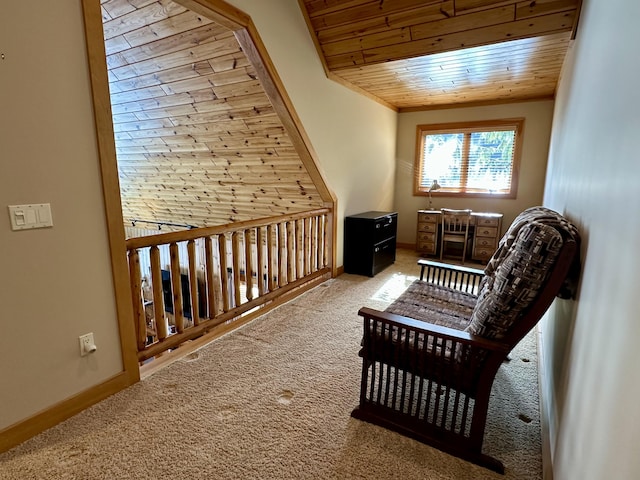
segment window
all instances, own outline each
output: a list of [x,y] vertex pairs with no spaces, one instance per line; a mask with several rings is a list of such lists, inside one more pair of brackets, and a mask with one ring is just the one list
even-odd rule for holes
[[522,138],[524,118],[463,123],[430,125],[419,125],[417,129],[417,150],[416,154],[414,195],[427,195],[435,180],[440,187],[436,193],[473,197],[499,196],[503,198],[515,198],[517,191],[517,177]]

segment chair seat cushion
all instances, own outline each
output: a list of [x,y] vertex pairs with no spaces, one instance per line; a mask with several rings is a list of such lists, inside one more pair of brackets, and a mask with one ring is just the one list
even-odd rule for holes
[[[364,355],[364,349],[368,349],[366,355],[369,360],[390,364],[413,374],[436,381],[441,386],[447,385],[472,396],[480,369],[480,362],[475,362],[475,369],[467,368],[468,364],[461,361],[462,348],[458,345],[454,348],[452,343],[447,343],[445,351],[442,351],[442,343],[433,336],[425,336],[412,329],[400,329],[394,326],[389,329],[384,327],[383,323],[379,323],[370,330],[368,347],[364,343],[359,355]],[[424,281],[416,280],[384,311],[418,320],[463,331],[468,324],[477,299],[475,295]],[[457,354],[452,355],[452,347]]]
[[415,280],[385,311],[387,312],[458,330],[464,330],[468,325],[477,300],[476,296],[469,293],[458,291],[447,287],[436,285],[425,281]]

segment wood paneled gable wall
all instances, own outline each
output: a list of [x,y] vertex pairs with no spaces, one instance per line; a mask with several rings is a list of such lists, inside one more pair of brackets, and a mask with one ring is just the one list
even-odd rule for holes
[[249,32],[253,27],[249,18],[237,11],[232,12],[242,22],[236,22],[219,13],[235,9],[221,1],[121,0],[103,0],[101,4],[123,215],[126,224],[139,220],[207,227],[319,208],[335,201],[318,167],[314,153],[271,63],[254,44],[259,38]]

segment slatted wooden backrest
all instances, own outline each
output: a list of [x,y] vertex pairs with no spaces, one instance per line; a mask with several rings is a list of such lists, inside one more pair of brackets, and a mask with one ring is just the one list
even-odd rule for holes
[[463,235],[468,231],[471,215],[471,209],[458,210],[446,209],[441,209],[442,229],[443,235],[446,234]]

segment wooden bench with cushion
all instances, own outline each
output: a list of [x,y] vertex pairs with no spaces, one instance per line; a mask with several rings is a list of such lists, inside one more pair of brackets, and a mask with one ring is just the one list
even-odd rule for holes
[[358,314],[364,318],[364,332],[360,354],[363,360],[360,401],[352,416],[399,432],[450,453],[498,472],[505,473],[501,461],[482,453],[482,447],[491,388],[498,368],[518,342],[536,325],[556,296],[570,299],[574,293],[579,266],[579,234],[576,228],[558,213],[543,207],[533,207],[522,212],[508,229],[484,271],[419,259],[421,277],[384,311],[362,308]]

